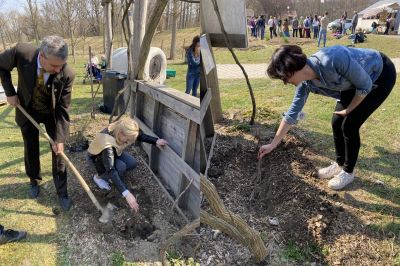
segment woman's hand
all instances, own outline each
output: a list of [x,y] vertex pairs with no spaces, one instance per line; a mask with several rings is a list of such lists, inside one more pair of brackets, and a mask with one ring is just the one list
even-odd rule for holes
[[165,147],[163,146],[168,145],[168,143],[165,139],[159,139],[156,141],[156,145],[159,147]]
[[266,144],[268,145],[264,145],[260,147],[257,158],[258,158],[258,160],[262,159],[265,155],[273,151],[273,150],[277,147],[272,144]]
[[126,196],[125,198],[127,202],[131,209],[132,209],[136,212],[140,211],[139,210],[139,206],[136,200],[136,199],[130,191]]
[[334,114],[339,115],[343,117],[347,116],[348,114],[348,113],[347,109],[346,109],[339,111],[335,111]]

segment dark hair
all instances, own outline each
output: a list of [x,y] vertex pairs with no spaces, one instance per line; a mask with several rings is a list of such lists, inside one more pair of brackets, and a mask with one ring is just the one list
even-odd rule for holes
[[299,46],[295,45],[282,45],[281,47],[276,49],[272,57],[269,65],[267,71],[268,76],[273,79],[280,79],[286,84],[288,80],[292,77],[294,73],[303,69],[306,64],[307,57]]
[[195,50],[195,46],[198,45],[196,44],[200,42],[200,36],[198,35],[194,37],[192,41],[192,43],[189,48],[188,50],[192,50],[193,51]]

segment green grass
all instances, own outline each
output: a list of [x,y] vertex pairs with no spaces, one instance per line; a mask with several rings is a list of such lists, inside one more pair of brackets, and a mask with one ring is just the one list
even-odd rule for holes
[[295,244],[294,242],[290,241],[289,241],[285,248],[283,250],[281,254],[282,258],[286,260],[298,262],[310,262],[316,255],[320,256],[323,254],[323,250],[318,246],[314,244],[315,245],[310,245],[306,244],[304,247],[300,247]]
[[[28,231],[28,236],[26,240],[1,246],[0,251],[0,265],[71,265],[68,259],[69,248],[63,234],[64,230],[69,230],[63,226],[69,218],[69,214],[54,215],[52,211],[53,207],[59,207],[51,174],[51,153],[48,143],[41,138],[41,164],[43,179],[42,191],[38,200],[33,200],[28,197],[29,181],[25,174],[23,154],[23,140],[19,129],[14,122],[14,109],[9,106],[0,106],[0,149],[2,154],[0,158],[0,223],[6,227]],[[71,56],[68,62],[76,73],[72,96],[71,117],[72,121],[79,116],[85,117],[89,116],[91,103],[90,85],[81,83],[86,73],[83,66],[87,59],[87,54],[83,55],[83,43],[80,43],[77,52],[77,60],[75,65]],[[182,50],[183,39],[188,45],[194,35],[198,34],[200,28],[193,28],[178,31],[178,46],[177,59],[168,63],[168,67],[177,70],[177,77],[166,80],[168,86],[183,91],[185,87],[185,78],[187,65],[183,64],[180,54]],[[164,49],[167,53],[170,37],[170,31],[155,35],[152,46],[157,46],[163,42]],[[91,37],[86,40],[85,54],[89,43],[95,53],[101,53],[102,37]],[[123,260],[123,254],[115,252],[108,257],[117,264],[132,265]],[[96,99],[96,104],[101,104],[103,95],[100,91]],[[12,74],[14,84],[17,84],[18,77],[15,70]],[[118,47],[119,41],[114,41],[114,48]],[[71,173],[68,178],[73,178]]]
[[[278,37],[269,41],[269,36],[267,36],[267,40],[250,41],[250,48],[246,49],[234,49],[235,52],[238,58],[241,63],[248,63],[252,64],[257,63],[267,63],[270,59],[275,49],[279,47],[282,44],[297,44],[301,41],[302,43],[306,39],[298,39]],[[369,34],[366,43],[357,44],[357,47],[360,47],[376,49],[382,51],[390,57],[396,58],[400,57],[400,42],[398,38],[379,35],[373,35]],[[235,63],[229,51],[225,48],[213,48],[217,64],[233,64]],[[338,40],[328,36],[327,46],[338,45],[347,45],[352,43],[346,37]],[[317,41],[312,41],[312,43],[307,43],[302,46],[304,52],[309,55],[318,51]]]

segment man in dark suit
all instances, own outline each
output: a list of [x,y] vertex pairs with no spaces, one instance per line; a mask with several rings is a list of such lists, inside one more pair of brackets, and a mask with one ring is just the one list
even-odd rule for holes
[[[39,123],[43,123],[49,136],[55,141],[56,145],[52,146],[52,172],[54,182],[61,206],[65,210],[69,210],[72,203],[67,192],[67,177],[66,166],[59,153],[64,150],[64,143],[69,134],[69,110],[71,99],[72,86],[75,74],[67,64],[68,48],[64,40],[58,36],[48,36],[43,38],[40,48],[36,48],[30,44],[21,43],[0,53],[0,76],[7,98],[7,102],[13,106],[20,104]],[[32,198],[37,198],[40,192],[39,182],[41,179],[39,153],[39,132],[17,107],[16,112],[16,122],[21,129],[24,142],[24,151],[25,169],[31,185],[30,194]],[[18,72],[18,86],[16,91],[11,79],[11,72],[16,67]]]

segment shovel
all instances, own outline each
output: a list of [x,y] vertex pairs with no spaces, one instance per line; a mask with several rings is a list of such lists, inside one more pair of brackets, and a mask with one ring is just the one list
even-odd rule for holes
[[[74,174],[80,183],[83,188],[86,192],[96,207],[102,214],[99,220],[102,223],[109,223],[112,219],[113,210],[116,208],[113,204],[107,203],[106,207],[102,207],[96,198],[83,178],[75,167],[65,154],[64,152],[60,152],[60,154],[63,159],[67,164]],[[55,145],[55,143],[47,133],[43,129],[26,111],[22,106],[18,104],[17,107],[30,121],[48,141],[49,141],[51,145]]]

